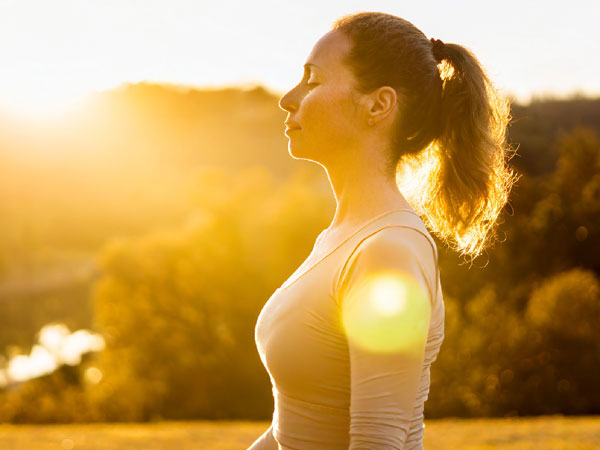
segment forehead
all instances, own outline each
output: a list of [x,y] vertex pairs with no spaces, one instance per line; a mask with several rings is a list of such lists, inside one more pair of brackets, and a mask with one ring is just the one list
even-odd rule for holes
[[343,65],[342,59],[350,49],[350,40],[342,32],[333,29],[321,37],[315,44],[306,62],[314,64],[325,70],[338,68]]

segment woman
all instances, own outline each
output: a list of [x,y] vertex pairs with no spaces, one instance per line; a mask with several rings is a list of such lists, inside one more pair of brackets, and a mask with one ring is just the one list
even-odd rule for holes
[[280,99],[280,107],[288,112],[286,135],[289,139],[289,152],[294,158],[314,161],[325,169],[338,205],[331,225],[320,233],[308,258],[269,299],[258,317],[255,333],[258,351],[272,381],[275,407],[272,425],[251,445],[250,450],[285,449],[423,449],[424,405],[429,392],[430,366],[436,358],[444,337],[444,308],[435,243],[420,216],[424,216],[430,229],[464,255],[477,256],[484,248],[516,178],[506,164],[510,150],[503,139],[509,119],[508,102],[500,100],[476,58],[464,47],[428,38],[408,21],[385,13],[367,12],[344,16],[313,46],[301,82]]

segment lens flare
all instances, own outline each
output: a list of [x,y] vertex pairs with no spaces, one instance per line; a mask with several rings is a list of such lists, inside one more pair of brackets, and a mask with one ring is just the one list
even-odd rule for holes
[[367,277],[351,289],[343,300],[342,322],[349,340],[369,351],[383,353],[396,352],[413,354],[417,356],[422,353],[427,336],[431,311],[429,296],[423,286],[408,273],[398,272],[386,272]]

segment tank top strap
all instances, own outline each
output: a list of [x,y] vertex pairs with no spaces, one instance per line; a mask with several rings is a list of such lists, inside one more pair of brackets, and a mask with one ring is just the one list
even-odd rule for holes
[[348,244],[350,244],[350,249],[347,255],[344,259],[344,262],[336,277],[334,277],[334,290],[337,294],[337,288],[342,280],[347,269],[362,243],[370,237],[384,229],[393,227],[408,228],[413,229],[427,239],[432,249],[435,268],[435,287],[434,302],[438,294],[439,266],[437,246],[434,241],[419,215],[412,210],[406,209],[400,209],[372,223],[355,236]]

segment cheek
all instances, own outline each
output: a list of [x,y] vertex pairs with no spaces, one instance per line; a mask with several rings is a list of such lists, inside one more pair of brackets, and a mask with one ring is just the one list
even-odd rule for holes
[[321,135],[325,135],[332,139],[337,138],[341,135],[347,137],[349,132],[354,129],[355,119],[355,106],[351,99],[350,92],[343,87],[332,85],[324,85],[319,88],[319,91],[314,91],[305,98],[305,106],[307,118],[312,129]]

